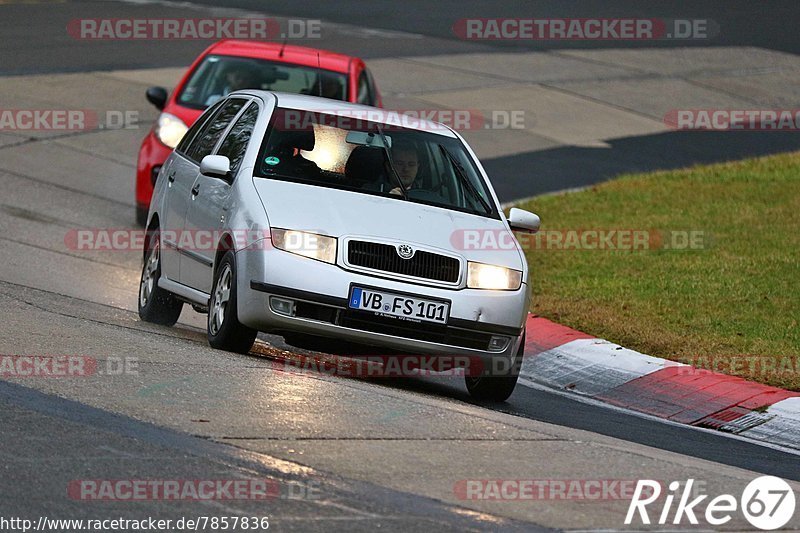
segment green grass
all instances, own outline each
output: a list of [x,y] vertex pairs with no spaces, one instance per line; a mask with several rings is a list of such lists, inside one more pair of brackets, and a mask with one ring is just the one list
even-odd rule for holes
[[692,250],[654,249],[633,251],[609,250],[555,250],[542,246],[527,250],[534,296],[532,312],[645,353],[737,375],[781,387],[800,390],[800,172],[800,152],[675,171],[626,176],[582,191],[535,198],[518,206],[540,214],[543,230],[626,229],[666,232],[674,230],[703,232],[704,247]]

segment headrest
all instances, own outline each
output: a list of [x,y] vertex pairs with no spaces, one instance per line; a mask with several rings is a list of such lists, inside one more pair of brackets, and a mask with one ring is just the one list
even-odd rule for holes
[[377,181],[385,177],[384,154],[382,150],[378,148],[365,146],[357,146],[351,153],[345,165],[345,177],[350,180],[359,184],[363,184]]
[[282,132],[280,145],[284,148],[295,148],[306,151],[312,151],[315,146],[315,137],[313,129],[305,129]]

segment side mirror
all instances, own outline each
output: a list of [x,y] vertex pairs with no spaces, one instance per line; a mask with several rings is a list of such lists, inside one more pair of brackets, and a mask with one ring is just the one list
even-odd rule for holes
[[230,161],[228,157],[219,155],[207,155],[202,160],[200,166],[200,173],[207,176],[219,178],[229,182],[230,174]]
[[146,96],[147,100],[159,110],[163,110],[166,104],[168,96],[167,90],[162,87],[151,87],[146,90]]
[[540,219],[538,215],[518,208],[511,208],[509,215],[508,222],[512,231],[523,231],[531,233],[536,233],[540,227]]

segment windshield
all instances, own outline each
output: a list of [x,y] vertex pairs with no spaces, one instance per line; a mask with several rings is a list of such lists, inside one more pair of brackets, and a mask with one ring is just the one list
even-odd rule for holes
[[458,139],[430,132],[373,122],[354,116],[341,116],[290,109],[277,108],[263,144],[255,173],[258,177],[296,181],[318,186],[351,190],[360,193],[390,197],[497,218],[498,214],[486,185],[462,142]]
[[275,63],[258,59],[227,56],[209,55],[194,71],[178,98],[178,103],[185,106],[200,109],[211,105],[231,92],[243,89],[260,89],[301,94],[310,94],[340,100],[346,100],[347,79],[345,74],[315,68],[282,63]]

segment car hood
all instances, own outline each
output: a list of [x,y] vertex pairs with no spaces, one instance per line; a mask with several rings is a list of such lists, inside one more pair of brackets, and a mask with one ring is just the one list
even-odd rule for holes
[[519,248],[503,221],[401,200],[341,190],[270,179],[254,178],[254,184],[264,207],[271,227],[302,230],[337,237],[355,237],[402,243],[440,250],[448,254],[461,255],[468,260],[504,266],[523,271],[523,264]]

